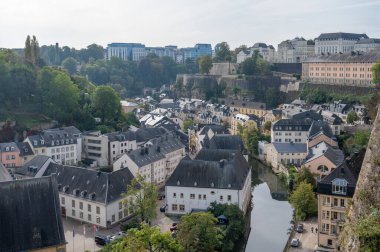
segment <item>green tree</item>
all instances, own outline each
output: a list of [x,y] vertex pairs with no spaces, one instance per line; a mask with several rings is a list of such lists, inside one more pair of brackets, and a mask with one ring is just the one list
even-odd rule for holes
[[268,121],[264,123],[264,130],[266,131],[270,131],[271,130],[272,122],[270,121]]
[[313,186],[313,190],[316,189],[316,181],[315,177],[308,168],[304,167],[302,167],[298,174],[295,177],[295,188],[296,188],[302,183],[300,182],[305,182],[312,185]]
[[191,127],[194,123],[193,119],[189,118],[187,118],[183,123],[183,128],[184,132],[187,132],[189,127]]
[[360,243],[360,247],[359,251],[366,251],[371,252],[380,251],[380,211],[376,208],[372,208],[370,214],[366,215],[362,217],[353,224],[353,230],[355,235],[359,237]]
[[133,212],[137,214],[141,221],[146,222],[150,221],[156,217],[156,211],[158,194],[157,187],[151,182],[147,182],[141,175],[137,175],[132,181],[130,185],[127,186],[127,194],[124,195],[125,199],[125,202]]
[[267,135],[262,134],[260,130],[251,126],[247,126],[249,127],[238,127],[239,131],[239,135],[240,134],[246,149],[252,154],[257,155],[258,153],[258,142],[264,140],[270,142],[270,136],[265,136]]
[[305,220],[307,217],[315,215],[317,212],[317,201],[314,194],[312,185],[304,181],[299,184],[299,185],[292,193],[289,198],[289,201],[294,208],[296,213],[296,219],[299,220]]
[[31,63],[32,63],[32,51],[30,35],[28,35],[25,42],[24,53],[24,57],[26,62]]
[[78,64],[76,60],[72,57],[69,57],[65,59],[62,63],[62,67],[67,70],[70,75],[72,75],[76,73],[77,71],[77,64]]
[[372,77],[373,77],[372,81],[375,85],[376,84],[380,83],[380,61],[377,62],[377,63],[373,65],[371,69],[372,73]]
[[217,248],[221,247],[222,243],[223,235],[220,229],[216,226],[217,220],[211,213],[207,212],[201,212],[197,213],[194,213],[181,217],[181,221],[178,225],[178,233],[177,238],[180,242],[184,248],[184,251],[189,252],[209,252],[216,251]]
[[173,238],[169,232],[161,233],[159,228],[155,226],[150,228],[149,225],[145,223],[141,223],[141,229],[133,228],[128,230],[128,235],[122,238],[123,239],[112,245],[112,251],[117,252],[179,252],[184,250],[181,245],[177,239]]
[[230,62],[232,58],[232,54],[231,53],[230,48],[227,42],[220,42],[216,47],[216,54],[214,60],[216,62]]
[[237,85],[235,84],[232,91],[233,91],[235,98],[236,100],[238,96],[238,95],[241,91],[241,88]]
[[347,122],[351,124],[358,120],[359,120],[359,118],[356,112],[354,111],[350,111],[347,116]]
[[108,121],[113,120],[119,115],[120,115],[121,108],[120,99],[118,95],[112,87],[108,86],[98,86],[95,91],[93,97],[93,107],[96,113],[100,116],[102,123],[104,123],[107,119]]
[[212,60],[211,56],[207,55],[200,57],[198,62],[199,64],[199,70],[201,74],[209,74],[210,71],[212,67]]

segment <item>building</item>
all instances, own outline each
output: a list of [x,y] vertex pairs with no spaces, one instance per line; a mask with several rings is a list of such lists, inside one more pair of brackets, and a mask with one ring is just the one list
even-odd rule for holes
[[318,245],[322,247],[329,248],[333,250],[337,250],[337,239],[339,234],[342,229],[348,208],[350,199],[353,197],[358,177],[364,156],[365,151],[361,151],[348,159],[320,181],[317,183],[318,205]]
[[11,181],[13,180],[13,177],[12,176],[6,167],[4,167],[0,162],[0,182]]
[[105,166],[109,165],[110,160],[109,157],[109,140],[107,136],[103,134],[102,135],[100,131],[89,131],[83,133],[83,157],[87,160],[89,160],[92,166]]
[[82,133],[77,128],[73,126],[68,126],[70,127],[65,127],[45,130],[37,135],[28,136],[23,142],[28,143],[35,155],[45,155],[50,157],[56,162],[60,164],[68,164],[72,165],[76,164],[81,161],[82,149],[82,139],[81,137]]
[[239,129],[240,127],[244,128],[245,127],[254,128],[256,129],[260,127],[261,126],[261,122],[259,118],[255,115],[253,114],[249,115],[241,114],[240,113],[233,116],[233,118],[231,120],[231,133],[232,135],[236,135],[239,134]]
[[15,175],[17,179],[21,179],[37,177],[41,177],[42,175],[50,164],[51,163],[55,163],[50,157],[46,156],[39,155],[37,156],[36,156],[31,160],[16,170]]
[[220,125],[198,125],[196,126],[191,128],[190,127],[188,131],[189,137],[189,149],[192,154],[196,154],[205,146],[207,141],[211,139],[214,135],[223,134],[229,134],[229,131],[224,127]]
[[267,145],[265,150],[266,156],[266,162],[272,166],[275,170],[279,170],[282,166],[286,166],[291,165],[300,166],[308,154],[308,149],[306,143],[286,143],[274,142],[274,143]]
[[107,45],[107,52],[106,56],[107,60],[110,60],[112,56],[113,57],[117,57],[125,61],[130,60],[137,60],[141,58],[139,57],[145,57],[146,55],[145,49],[145,45],[144,45],[140,43],[112,43]]
[[185,155],[185,147],[177,137],[170,132],[155,139],[150,140],[144,147],[129,152],[125,154],[116,161],[113,166],[113,169],[116,170],[124,168],[128,168],[134,176],[141,175],[148,181],[159,185],[163,185],[171,175],[181,160]]
[[323,33],[315,39],[315,55],[327,54],[327,53],[331,54],[344,53],[354,51],[355,45],[359,40],[364,39],[368,39],[368,35],[364,34],[347,33],[341,32],[335,33]]
[[238,64],[243,62],[244,61],[248,58],[251,58],[254,52],[257,51],[263,58],[265,60],[269,62],[274,62],[275,58],[275,48],[271,45],[268,46],[267,44],[263,43],[255,43],[253,46],[246,51],[243,50],[238,53],[237,56],[237,62]]
[[313,122],[314,121],[308,118],[306,119],[282,119],[272,124],[271,135],[271,143],[305,143],[308,141],[309,133],[310,128]]
[[343,151],[338,148],[334,148],[330,146],[324,142],[320,142],[320,143],[314,146],[309,149],[309,153],[304,162],[303,166],[309,169],[311,173],[315,175],[319,180],[327,175],[343,163],[344,159],[344,155]]
[[63,217],[68,217],[83,222],[106,228],[111,227],[116,224],[127,219],[132,215],[134,210],[129,207],[122,195],[127,193],[127,185],[129,185],[134,177],[128,169],[122,169],[109,173],[102,172],[84,168],[50,163],[41,176],[48,176],[53,174],[57,174],[57,186],[59,193],[59,199],[55,199],[60,203],[61,212]]
[[311,126],[309,133],[308,143],[308,147],[311,148],[316,145],[317,145],[322,142],[323,142],[334,148],[338,148],[338,143],[330,126],[326,121],[314,121]]
[[206,211],[212,202],[232,204],[236,204],[245,213],[250,205],[251,191],[251,170],[246,160],[239,151],[229,150],[204,149],[200,151],[196,158],[193,160],[186,158],[181,161],[168,181],[165,186],[166,213],[170,214],[179,215],[190,213],[193,211]]
[[132,112],[139,107],[137,103],[125,101],[120,101],[122,110],[125,112],[123,113],[128,113]]
[[380,50],[380,39],[368,38],[370,39],[360,39],[354,46],[354,51],[369,52],[375,50]]
[[296,37],[294,39],[281,42],[278,46],[276,61],[278,63],[299,63],[304,61],[309,57],[314,56],[315,45],[313,40],[306,40],[303,38]]
[[34,154],[29,144],[27,143],[14,142],[10,142],[8,143],[0,143],[0,163],[2,163],[5,167],[10,168],[14,168],[19,167],[34,157]]
[[211,44],[203,44],[197,43],[194,47],[182,48],[178,50],[176,55],[175,56],[175,61],[178,63],[183,63],[187,60],[196,61],[197,58],[202,56],[206,56],[207,55],[211,57],[212,55],[212,49]]
[[372,66],[380,60],[380,51],[372,51],[367,53],[361,52],[353,52],[334,54],[327,54],[309,58],[304,62],[302,64],[302,78],[304,81],[308,81],[313,84],[323,84],[369,86],[372,84],[372,74],[371,70]]
[[224,102],[225,105],[231,107],[229,108],[233,111],[237,111],[242,114],[249,115],[253,114],[260,118],[261,117],[263,117],[266,113],[266,104],[264,103],[245,100],[229,99],[225,99]]
[[55,175],[46,177],[4,182],[0,182],[0,202],[1,210],[0,221],[1,225],[0,240],[0,251],[37,251],[46,252],[51,251],[62,252],[66,252],[66,243],[59,204],[58,185]]

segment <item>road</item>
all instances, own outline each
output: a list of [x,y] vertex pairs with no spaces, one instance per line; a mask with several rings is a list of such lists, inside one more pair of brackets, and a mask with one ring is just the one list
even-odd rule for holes
[[[317,224],[317,218],[313,218],[303,222],[300,222],[304,224],[304,232],[302,233],[297,233],[296,231],[294,238],[299,238],[300,240],[300,246],[297,248],[290,248],[289,252],[314,252],[316,247],[317,247],[317,232],[316,234],[315,229],[318,225]],[[313,226],[313,232],[310,231]]]

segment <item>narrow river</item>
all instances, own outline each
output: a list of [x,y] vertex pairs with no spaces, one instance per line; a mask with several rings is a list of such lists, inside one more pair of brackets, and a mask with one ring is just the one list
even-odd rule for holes
[[288,238],[288,230],[291,226],[292,212],[293,211],[287,200],[287,192],[285,187],[274,173],[273,174],[270,168],[265,166],[256,160],[251,160],[250,163],[252,167],[252,190],[253,199],[252,197],[253,206],[251,214],[251,230],[245,252],[281,252],[283,250]]

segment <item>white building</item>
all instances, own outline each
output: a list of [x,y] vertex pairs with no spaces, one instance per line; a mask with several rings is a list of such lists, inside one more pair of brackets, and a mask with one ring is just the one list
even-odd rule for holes
[[278,46],[276,61],[276,62],[281,63],[298,63],[302,62],[308,58],[309,57],[314,56],[314,49],[315,43],[311,40],[305,40],[305,39],[301,37],[301,38],[296,37],[294,39],[281,42]]
[[380,50],[380,39],[377,39],[372,38],[368,39],[360,39],[354,46],[354,50],[356,51],[369,52],[375,50]]
[[326,54],[342,53],[354,51],[355,49],[355,45],[359,40],[364,39],[368,39],[368,35],[364,34],[346,33],[340,32],[335,33],[323,33],[315,39],[315,55]]
[[29,144],[36,156],[37,155],[45,155],[50,157],[56,162],[60,164],[64,164],[73,165],[78,163],[78,161],[81,161],[82,153],[82,142],[81,133],[78,129],[73,126],[59,128],[44,130],[40,134],[27,137],[24,142],[30,143]]
[[282,165],[286,166],[289,165],[295,165],[300,166],[303,161],[304,161],[308,154],[308,150],[307,143],[273,143],[266,146],[266,162],[268,163],[276,170]]
[[114,171],[120,169],[127,167],[135,177],[138,174],[142,175],[147,181],[161,185],[169,178],[178,164],[185,155],[185,146],[174,136],[168,133],[160,137],[152,140],[145,144],[145,147],[135,150],[125,154],[116,161],[113,166]]
[[271,143],[306,143],[308,139],[309,135],[309,131],[313,121],[310,119],[305,119],[301,120],[295,119],[281,119],[272,125],[271,134]]
[[252,57],[254,51],[258,51],[259,53],[263,58],[265,60],[269,62],[274,62],[276,51],[275,53],[275,48],[271,45],[269,45],[269,46],[264,43],[256,43],[250,48],[249,48],[247,52],[243,51],[243,50],[238,53],[237,56],[237,62],[238,64],[244,61],[248,58]]
[[246,160],[239,151],[227,150],[211,150],[203,149],[194,160],[187,159],[183,159],[165,185],[166,213],[170,214],[181,215],[189,213],[195,210],[206,210],[212,202],[222,203],[235,204],[245,213],[250,205],[251,191],[251,170]]

